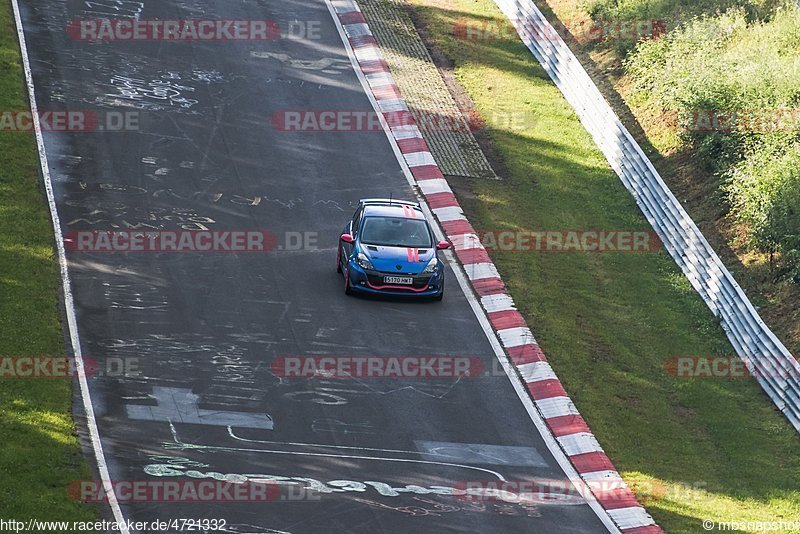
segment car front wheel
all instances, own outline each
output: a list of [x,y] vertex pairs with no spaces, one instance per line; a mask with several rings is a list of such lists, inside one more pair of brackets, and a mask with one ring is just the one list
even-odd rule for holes
[[441,301],[443,300],[444,292],[444,282],[442,279],[442,287],[440,293],[434,297],[433,298],[434,301]]
[[350,285],[349,273],[347,269],[345,269],[343,273],[344,277],[344,291],[346,295],[351,295],[354,293],[353,292]]

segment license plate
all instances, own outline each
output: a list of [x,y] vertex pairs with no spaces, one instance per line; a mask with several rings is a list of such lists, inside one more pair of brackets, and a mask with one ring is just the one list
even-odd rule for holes
[[389,284],[398,284],[409,285],[413,284],[413,278],[409,277],[400,277],[388,276],[384,278],[384,283]]

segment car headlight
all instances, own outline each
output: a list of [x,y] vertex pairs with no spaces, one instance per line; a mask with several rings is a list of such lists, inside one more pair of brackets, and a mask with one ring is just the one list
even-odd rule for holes
[[431,274],[435,272],[438,264],[438,259],[434,256],[430,261],[426,267],[422,272],[422,274]]
[[374,270],[374,266],[369,259],[364,253],[358,253],[356,260],[357,264],[364,269]]

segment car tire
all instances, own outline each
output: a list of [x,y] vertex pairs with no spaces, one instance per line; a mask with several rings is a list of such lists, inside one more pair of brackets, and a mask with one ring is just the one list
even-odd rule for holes
[[443,301],[444,291],[443,289],[439,294],[434,297],[433,298],[434,301]]
[[352,295],[353,293],[350,284],[349,274],[348,270],[344,270],[343,274],[344,276],[344,291],[346,295]]
[[342,273],[341,260],[341,246],[339,246],[337,250],[337,273]]

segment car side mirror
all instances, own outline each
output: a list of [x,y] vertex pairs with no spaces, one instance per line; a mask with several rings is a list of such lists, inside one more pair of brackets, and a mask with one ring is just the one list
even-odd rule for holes
[[436,249],[441,250],[445,250],[450,248],[451,246],[450,242],[445,241],[441,241],[437,243],[436,248]]
[[340,236],[340,240],[350,244],[354,243],[354,239],[352,235],[348,234],[343,234]]

